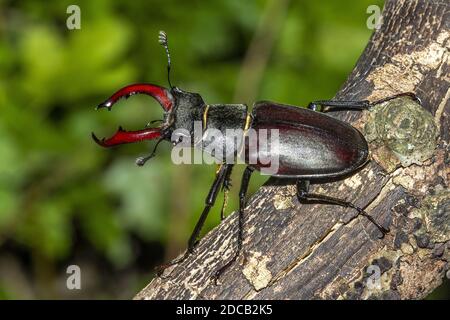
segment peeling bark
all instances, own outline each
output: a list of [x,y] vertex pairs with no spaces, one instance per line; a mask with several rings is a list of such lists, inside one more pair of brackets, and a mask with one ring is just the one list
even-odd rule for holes
[[[449,134],[450,97],[449,58],[450,36],[450,3],[446,0],[388,0],[383,11],[383,25],[374,34],[352,73],[335,98],[343,100],[374,100],[402,92],[413,91],[422,99],[424,109],[430,116],[415,116],[411,113],[403,118],[411,120],[397,123],[399,127],[407,127],[413,136],[421,133],[422,127],[411,130],[423,118],[432,119],[437,135],[436,144],[428,154],[419,161],[405,162],[395,153],[391,144],[375,139],[370,144],[372,162],[346,180],[312,186],[312,191],[351,200],[392,230],[384,239],[379,240],[377,228],[361,217],[352,220],[355,214],[354,210],[320,204],[299,204],[292,181],[272,179],[249,199],[245,213],[244,254],[221,276],[216,286],[210,279],[214,272],[231,257],[236,245],[237,215],[233,214],[202,239],[193,255],[181,264],[166,270],[164,275],[169,278],[156,278],[134,298],[139,299],[363,299],[376,298],[399,299],[421,299],[434,290],[441,282],[450,267],[450,194],[448,187],[450,177]],[[333,115],[351,123],[364,133],[368,122],[375,121],[369,112],[346,112]],[[380,282],[374,281],[374,270],[380,272]],[[432,134],[426,134],[418,139],[433,139]]]

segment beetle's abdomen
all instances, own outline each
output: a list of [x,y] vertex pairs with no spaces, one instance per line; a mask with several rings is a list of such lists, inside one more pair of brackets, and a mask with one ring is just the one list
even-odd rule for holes
[[[250,163],[250,165],[258,170],[277,165],[277,171],[270,174],[276,176],[307,178],[335,177],[352,172],[365,163],[368,155],[368,147],[366,141],[359,131],[348,124],[330,117],[324,114],[306,109],[276,104],[268,102],[262,102],[254,105],[252,129],[257,133],[267,130],[269,137],[277,135],[278,139],[277,143],[270,139],[266,139],[266,146],[259,144],[256,149],[247,139],[245,144],[246,162],[258,158],[257,164]],[[268,162],[268,157],[273,160]]]

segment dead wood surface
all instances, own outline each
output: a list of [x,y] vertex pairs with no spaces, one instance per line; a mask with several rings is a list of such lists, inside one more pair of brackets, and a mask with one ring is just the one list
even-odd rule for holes
[[[439,135],[433,155],[421,164],[402,165],[384,145],[370,143],[372,161],[359,172],[344,180],[313,186],[312,192],[349,199],[362,207],[391,230],[383,240],[378,239],[378,230],[364,218],[359,217],[346,224],[354,215],[355,211],[322,204],[299,204],[291,181],[272,179],[249,199],[245,214],[245,229],[244,254],[220,279],[217,286],[209,279],[215,271],[230,258],[235,248],[237,221],[235,212],[201,240],[195,254],[181,264],[166,270],[167,279],[156,278],[134,298],[141,299],[362,299],[372,298],[421,299],[434,290],[449,273],[450,229],[450,198],[448,186],[450,177],[449,136],[450,92],[449,88],[450,4],[447,0],[388,0],[384,6],[382,27],[374,33],[351,75],[335,98],[342,100],[373,100],[401,92],[413,91],[422,99],[424,108],[430,112]],[[364,132],[366,122],[370,120],[369,112],[345,112],[334,116],[351,123]],[[377,266],[382,274],[377,286],[368,286],[373,274],[369,266]],[[425,142],[433,137],[419,125],[414,133]],[[410,115],[409,120],[419,122],[425,117]]]

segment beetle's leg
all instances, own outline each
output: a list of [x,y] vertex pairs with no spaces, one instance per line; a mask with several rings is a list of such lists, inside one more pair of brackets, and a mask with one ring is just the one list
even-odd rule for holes
[[136,163],[138,166],[142,166],[149,160],[155,156],[158,145],[164,140],[164,138],[160,138],[156,143],[151,154],[148,155],[144,157],[139,157],[136,159]]
[[[308,109],[315,111],[323,112],[330,111],[335,111],[352,109],[361,110],[365,110],[377,105],[403,96],[407,96],[421,104],[421,100],[412,92],[404,92],[406,93],[401,93],[388,97],[371,102],[367,100],[357,101],[345,101],[325,100],[321,100],[313,101],[308,104]],[[331,110],[325,110],[324,107],[331,107]]]
[[194,229],[188,242],[188,247],[185,253],[181,257],[174,260],[166,264],[157,267],[157,272],[159,276],[167,267],[180,263],[185,260],[194,250],[194,248],[198,241],[197,240],[198,237],[211,208],[214,204],[226,174],[229,166],[232,166],[229,164],[223,164],[220,168],[217,173],[214,181],[206,198],[205,202],[205,206],[203,211]]
[[391,96],[377,100],[370,103],[371,106],[375,106],[375,105],[383,103],[397,98],[406,96],[411,98],[411,99],[416,101],[418,104],[422,105],[422,101],[421,100],[415,93],[411,92],[405,92],[401,93]]
[[297,196],[300,202],[318,202],[337,205],[344,207],[352,208],[358,211],[358,215],[353,218],[355,218],[359,215],[366,217],[370,221],[380,230],[383,238],[385,234],[389,232],[389,229],[387,229],[374,220],[374,218],[368,214],[362,209],[350,202],[336,198],[318,194],[309,193],[309,180],[298,180],[296,184],[297,188]]
[[364,110],[369,108],[372,106],[368,100],[358,101],[344,101],[322,100],[316,100],[318,101],[313,101],[308,104],[308,109],[315,111],[322,112],[326,112],[325,107],[332,107],[333,109],[342,110],[354,109],[359,110]]
[[233,166],[229,166],[224,178],[223,182],[222,189],[224,193],[224,200],[222,205],[221,214],[221,221],[225,219],[225,211],[228,201],[228,193],[230,189],[231,185],[231,175]]
[[215,283],[220,276],[224,271],[231,266],[233,262],[235,262],[241,252],[243,240],[243,233],[244,213],[244,209],[246,202],[246,196],[251,175],[254,169],[250,167],[246,167],[245,171],[244,171],[241,183],[239,194],[239,200],[238,223],[238,229],[237,248],[232,258],[223,266],[218,270],[215,273],[212,277]]

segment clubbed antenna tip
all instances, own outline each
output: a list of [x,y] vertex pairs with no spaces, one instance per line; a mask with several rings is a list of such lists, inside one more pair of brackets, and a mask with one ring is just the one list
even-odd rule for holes
[[167,34],[163,31],[159,31],[158,41],[164,48],[165,49],[168,61],[167,69],[168,71],[168,81],[171,88],[173,88],[173,87],[170,80],[170,75],[171,63],[170,54],[168,46],[168,41]]

